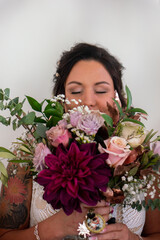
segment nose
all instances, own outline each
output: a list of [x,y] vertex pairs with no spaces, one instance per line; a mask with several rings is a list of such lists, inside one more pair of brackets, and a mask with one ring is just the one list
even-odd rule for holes
[[86,91],[83,96],[82,102],[83,104],[88,106],[90,109],[94,109],[96,105],[96,101],[95,94],[91,91]]

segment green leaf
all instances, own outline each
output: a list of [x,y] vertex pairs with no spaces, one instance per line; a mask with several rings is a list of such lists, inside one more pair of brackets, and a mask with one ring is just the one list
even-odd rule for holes
[[16,103],[14,110],[11,111],[11,115],[13,116],[14,115],[20,110],[21,110],[22,106],[22,103],[18,103],[17,105]]
[[29,96],[26,96],[28,101],[31,106],[33,110],[40,112],[42,111],[42,107],[40,103],[36,100],[33,98]]
[[35,112],[31,112],[29,113],[25,116],[18,122],[21,124],[28,125],[32,125],[34,122],[35,116]]
[[[55,107],[61,114],[62,116],[64,112],[64,109],[62,105],[60,104],[62,103],[57,102],[55,103]],[[52,102],[52,104],[53,104],[53,103]]]
[[3,173],[1,173],[0,178],[1,181],[3,185],[7,187],[8,185],[7,186],[8,178],[9,177],[4,176]]
[[0,147],[0,157],[3,158],[10,159],[15,157],[15,156],[12,152],[7,149],[3,147]]
[[135,176],[138,170],[138,167],[137,166],[133,168],[129,171],[128,175],[131,176]]
[[121,107],[118,102],[119,101],[116,101],[113,97],[113,100],[115,103],[119,111],[121,117],[123,115],[123,111]]
[[145,153],[143,153],[143,155],[140,161],[141,161],[141,166],[143,167],[147,165],[148,163],[148,155]]
[[49,129],[45,127],[47,126],[42,125],[44,124],[38,123],[37,126],[35,133],[37,137],[38,136],[44,138],[46,137],[46,131]]
[[32,163],[32,160],[30,159],[12,159],[14,160],[9,160],[9,162],[16,163],[29,163],[27,164]]
[[50,116],[56,116],[62,118],[62,116],[61,112],[56,109],[52,108],[45,110],[44,113],[47,117],[48,118],[50,118]]
[[40,117],[35,117],[34,122],[39,123],[46,123],[46,120],[45,120]]
[[5,100],[8,100],[9,98],[10,93],[10,89],[8,88],[7,87],[4,91],[5,97],[4,95]]
[[13,99],[9,102],[8,106],[12,105],[16,106],[14,105],[18,104],[19,100],[19,97],[17,97]]
[[127,121],[135,123],[140,125],[144,127],[145,127],[143,123],[137,120],[129,118],[125,118],[121,121],[123,122]]
[[111,128],[113,125],[113,121],[111,117],[109,115],[105,114],[101,114],[101,115],[104,119],[106,124],[110,126]]
[[13,130],[16,130],[17,126],[16,121],[17,123],[17,119],[14,119],[12,122],[12,126]]
[[3,163],[0,161],[0,172],[6,177],[8,177],[7,171]]
[[[154,136],[156,135],[158,131],[154,132],[153,131],[155,130],[152,129],[147,135],[144,141],[144,143],[148,143],[153,137]],[[154,139],[154,141],[155,141],[155,140]]]
[[138,112],[148,115],[147,112],[140,108],[132,108],[127,111],[129,112],[134,112],[135,113],[137,112],[140,113]]
[[132,101],[132,96],[130,91],[128,87],[126,85],[125,90],[126,88],[127,98],[127,110],[131,107]]
[[7,126],[10,125],[10,117],[8,120],[2,116],[0,114],[0,121],[3,125]]
[[47,123],[46,126],[50,128],[57,125],[57,124],[62,118],[56,116],[52,116]]
[[29,148],[27,147],[29,146],[27,146],[23,144],[24,145],[21,145],[19,149],[23,152],[27,153],[28,154],[32,154]]
[[4,98],[4,94],[2,89],[0,89],[0,100],[2,100],[3,102]]
[[0,103],[0,110],[3,110],[4,109],[4,105],[2,100]]

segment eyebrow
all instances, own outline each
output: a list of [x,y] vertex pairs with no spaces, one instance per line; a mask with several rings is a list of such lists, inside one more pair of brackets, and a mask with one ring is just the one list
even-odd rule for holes
[[[67,84],[68,85],[74,84],[81,85],[83,84],[81,83],[76,81],[72,81]],[[110,85],[109,83],[105,81],[103,81],[95,83],[95,85],[105,84]]]
[[74,84],[83,85],[79,82],[75,81],[72,81],[70,82],[66,85]]

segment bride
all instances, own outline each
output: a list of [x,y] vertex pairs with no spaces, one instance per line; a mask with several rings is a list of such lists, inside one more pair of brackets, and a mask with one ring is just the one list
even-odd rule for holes
[[[62,209],[58,210],[54,210],[43,198],[43,188],[37,183],[29,177],[29,173],[22,167],[18,165],[10,163],[7,168],[9,177],[8,184],[8,188],[3,186],[1,190],[0,207],[0,239],[5,240],[19,239],[32,240],[59,240],[69,236],[78,235],[77,229],[79,224],[83,222],[90,206],[82,205],[82,213],[74,212],[68,216],[64,213]],[[84,43],[79,43],[69,50],[63,53],[57,67],[57,71],[54,77],[54,86],[53,95],[64,94],[69,99],[81,99],[83,104],[94,110],[99,110],[111,115],[114,119],[116,116],[107,109],[107,102],[114,108],[114,103],[112,99],[118,96],[122,106],[125,107],[125,100],[123,95],[122,76],[123,67],[116,58],[111,55],[104,49],[97,46]],[[89,239],[108,240],[160,240],[160,235],[159,221],[160,219],[160,211],[156,210],[149,210],[146,212],[144,208],[139,212],[129,207],[122,208],[122,206],[117,204],[114,208],[104,201],[101,201],[94,207],[95,213],[103,216],[106,222],[108,221],[111,213],[116,219],[116,224],[107,225],[101,233],[89,236]],[[75,106],[74,105],[69,105],[71,109]]]

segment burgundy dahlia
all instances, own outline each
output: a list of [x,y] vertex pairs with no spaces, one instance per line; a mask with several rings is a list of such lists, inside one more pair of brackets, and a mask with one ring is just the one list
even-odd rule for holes
[[105,161],[108,156],[109,155],[105,153],[101,154],[96,153],[96,143],[84,144],[79,146],[73,141],[68,151],[61,143],[58,147],[55,155],[49,154],[45,157],[45,161],[48,168],[43,170],[38,174],[37,181],[39,184],[44,186],[44,193],[43,197],[47,202],[51,204],[54,209],[63,208],[64,212],[69,216],[74,210],[81,211],[80,203],[84,203],[90,206],[95,206],[101,198],[99,189],[103,191],[106,191],[108,181],[111,175],[110,171],[106,165]]

